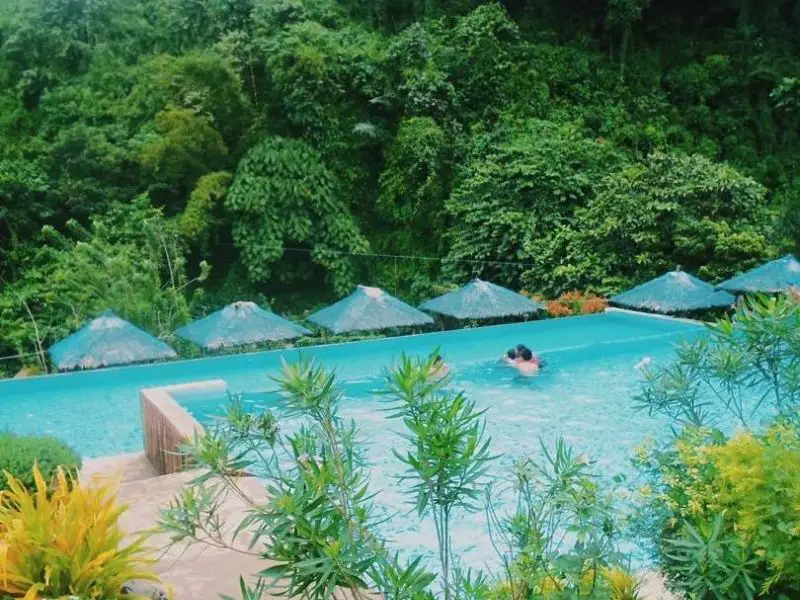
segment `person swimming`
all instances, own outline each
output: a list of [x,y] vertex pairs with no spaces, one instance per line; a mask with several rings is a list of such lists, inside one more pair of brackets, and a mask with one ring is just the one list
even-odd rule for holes
[[517,352],[515,348],[510,348],[506,353],[502,358],[502,359],[506,364],[511,365],[515,364],[517,357]]
[[533,353],[530,349],[524,348],[522,352],[519,355],[519,359],[515,363],[515,368],[524,376],[533,376],[539,373],[541,362],[538,356]]
[[441,379],[445,377],[449,374],[449,368],[440,355],[436,354],[431,365],[428,376],[429,379]]
[[539,356],[533,352],[523,344],[519,344],[516,348],[509,349],[503,359],[505,363],[519,370],[522,374],[527,376],[536,374],[542,368],[542,362]]

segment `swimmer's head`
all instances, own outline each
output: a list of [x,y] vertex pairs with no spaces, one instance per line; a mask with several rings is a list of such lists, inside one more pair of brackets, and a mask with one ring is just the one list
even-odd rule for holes
[[512,348],[507,351],[507,357],[512,360],[516,359],[517,355],[517,353],[516,349]]
[[529,361],[532,359],[533,355],[531,350],[527,348],[525,348],[520,352],[520,357],[525,361]]

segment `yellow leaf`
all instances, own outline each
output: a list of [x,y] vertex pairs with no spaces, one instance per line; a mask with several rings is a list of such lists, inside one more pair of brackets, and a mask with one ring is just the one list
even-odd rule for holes
[[115,597],[124,582],[133,579],[158,580],[150,569],[154,561],[148,557],[144,548],[144,537],[122,547],[124,536],[118,522],[125,509],[116,504],[115,491],[110,483],[82,486],[59,469],[50,490],[36,465],[33,472],[36,489],[31,493],[11,476],[7,476],[9,491],[0,495],[0,592],[35,600],[41,595],[49,598],[72,595],[88,598],[102,598]]

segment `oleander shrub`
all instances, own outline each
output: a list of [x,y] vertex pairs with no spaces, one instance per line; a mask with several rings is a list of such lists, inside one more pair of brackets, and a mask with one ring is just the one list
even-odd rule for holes
[[116,503],[116,495],[110,483],[83,486],[58,467],[51,486],[35,465],[31,471],[36,490],[31,491],[12,475],[8,479],[8,490],[0,493],[0,593],[32,600],[39,598],[57,598],[70,595],[86,598],[113,600],[123,597],[122,586],[130,580],[157,580],[151,569],[153,561],[147,556],[143,535],[124,545],[125,534],[119,526],[119,520],[125,509]]
[[36,488],[33,473],[33,465],[37,464],[42,476],[46,482],[50,482],[56,473],[57,467],[62,467],[66,473],[76,476],[82,464],[80,457],[70,446],[58,439],[50,436],[22,436],[3,431],[0,435],[0,492],[8,489],[8,473],[16,479],[27,489],[33,492]]

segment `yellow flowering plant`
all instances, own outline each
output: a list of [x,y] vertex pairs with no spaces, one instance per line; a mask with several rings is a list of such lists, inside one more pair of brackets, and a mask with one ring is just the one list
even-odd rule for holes
[[777,598],[800,597],[800,467],[800,433],[795,425],[781,421],[768,428],[763,434],[741,431],[726,441],[719,432],[699,429],[686,429],[665,449],[653,449],[644,457],[637,452],[636,464],[647,476],[646,493],[639,495],[643,523],[652,528],[649,534],[655,539],[661,566],[674,586],[702,597],[706,593],[722,598],[758,597]]
[[58,469],[52,486],[48,486],[38,467],[33,467],[35,491],[30,491],[11,475],[6,473],[9,490],[0,493],[0,594],[32,600],[72,595],[87,599],[112,600],[120,597],[123,584],[133,579],[156,581],[156,577],[151,570],[152,562],[147,556],[144,537],[138,537],[127,545],[123,544],[124,533],[119,526],[119,519],[125,508],[117,503],[110,483],[84,487],[66,476],[63,470]]

